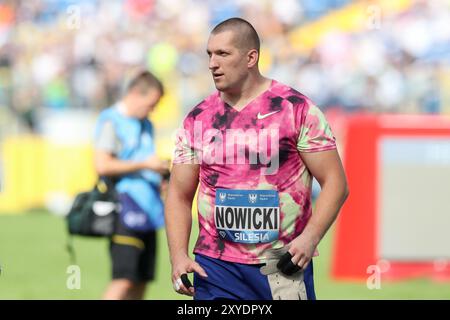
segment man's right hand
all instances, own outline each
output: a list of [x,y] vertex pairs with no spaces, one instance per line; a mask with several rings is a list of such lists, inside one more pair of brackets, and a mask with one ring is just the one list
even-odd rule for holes
[[157,172],[162,175],[166,174],[169,171],[170,163],[168,160],[162,160],[156,156],[153,155],[146,159],[143,163],[143,168],[151,170]]
[[194,287],[186,288],[186,286],[182,283],[181,279],[181,275],[194,272],[198,273],[201,277],[207,277],[205,270],[196,262],[186,255],[183,255],[173,260],[172,265],[172,282],[175,290],[180,294],[188,295],[189,296],[193,296],[195,293]]

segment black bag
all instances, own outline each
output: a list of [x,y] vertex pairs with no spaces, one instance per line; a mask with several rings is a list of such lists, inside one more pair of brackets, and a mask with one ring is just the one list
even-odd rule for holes
[[115,226],[119,211],[119,206],[118,197],[114,187],[112,180],[105,178],[101,178],[92,191],[80,193],[76,197],[67,217],[66,216],[69,234],[74,235],[90,236],[95,237],[110,237],[114,232]]

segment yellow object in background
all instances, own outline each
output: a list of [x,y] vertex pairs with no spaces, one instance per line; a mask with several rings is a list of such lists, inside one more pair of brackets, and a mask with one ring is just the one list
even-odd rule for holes
[[[35,183],[35,179],[38,176],[33,174],[35,170],[34,165],[38,165],[39,151],[39,140],[30,136],[19,139],[13,138],[5,140],[2,146],[2,191],[0,194],[0,212],[12,212],[24,209],[24,203],[28,203],[31,207],[37,200],[34,196],[30,186]],[[27,157],[31,160],[27,166]]]
[[60,145],[35,136],[21,136],[6,138],[2,143],[2,171],[3,175],[2,188],[0,195],[0,213],[15,213],[34,208],[44,206],[47,198],[53,194],[66,194],[69,198],[79,192],[91,189],[95,183],[96,177],[93,166],[93,151],[91,145]]
[[[65,145],[53,142],[37,136],[28,135],[7,138],[2,142],[2,166],[1,170],[3,178],[0,195],[0,214],[7,214],[22,213],[29,209],[45,207],[50,200],[58,201],[57,197],[61,196],[66,199],[70,199],[80,192],[87,191],[93,188],[97,179],[93,164],[93,146],[89,144]],[[172,137],[157,139],[156,146],[159,156],[168,159],[172,158],[173,146]],[[197,210],[195,198],[193,208],[194,218]]]
[[273,62],[272,60],[273,60],[270,52],[269,49],[263,46],[261,49],[261,51],[259,61],[259,66],[262,73],[268,73]]
[[174,92],[176,92],[176,88],[169,87],[165,91],[165,93],[156,107],[150,118],[152,122],[157,130],[172,130],[179,125],[180,117],[181,116],[180,111],[179,102]]

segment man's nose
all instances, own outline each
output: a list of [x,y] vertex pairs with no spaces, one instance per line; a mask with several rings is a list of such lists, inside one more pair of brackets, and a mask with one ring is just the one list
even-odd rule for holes
[[219,67],[217,62],[214,56],[212,55],[209,60],[209,68],[210,70],[214,70],[218,68]]

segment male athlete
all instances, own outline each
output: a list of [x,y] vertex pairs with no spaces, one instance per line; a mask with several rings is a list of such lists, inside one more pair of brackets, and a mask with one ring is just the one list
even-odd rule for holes
[[[290,87],[261,75],[258,66],[260,44],[258,34],[250,23],[240,18],[232,18],[218,24],[211,32],[208,42],[209,67],[217,90],[192,109],[185,119],[178,135],[165,213],[174,289],[179,293],[189,295],[199,300],[222,299],[315,299],[312,259],[318,244],[335,219],[348,194],[346,178],[331,130],[323,114],[308,98]],[[188,246],[191,228],[191,207],[198,184],[198,202],[199,234],[194,251],[195,261],[188,256]],[[321,185],[321,192],[312,215],[311,190],[313,175]],[[194,285],[192,286],[185,275],[194,271]]]

